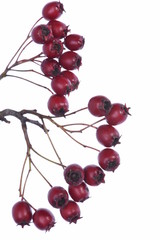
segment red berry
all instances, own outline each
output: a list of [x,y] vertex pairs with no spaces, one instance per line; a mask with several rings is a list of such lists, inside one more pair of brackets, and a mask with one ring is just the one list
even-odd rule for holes
[[64,206],[68,203],[68,199],[69,197],[67,192],[64,188],[59,186],[54,186],[56,187],[53,187],[49,190],[48,195],[48,200],[51,205],[55,208],[60,208]]
[[29,225],[29,224],[32,218],[32,212],[30,207],[28,203],[24,201],[20,201],[16,203],[15,203],[12,209],[12,216],[14,220],[17,224],[22,226],[22,229],[25,225]]
[[74,201],[79,202],[83,202],[87,199],[89,198],[89,190],[87,184],[84,182],[83,182],[77,186],[75,186],[69,185],[69,186],[68,190],[71,197]]
[[63,43],[60,41],[62,40],[56,39],[52,40],[51,42],[47,43],[46,42],[43,46],[43,53],[49,58],[57,58],[62,54],[63,50]]
[[50,210],[43,208],[39,208],[41,209],[36,210],[33,216],[33,222],[38,229],[48,231],[53,227],[54,227],[55,223],[55,218],[51,211],[48,211]]
[[83,169],[80,165],[76,164],[71,164],[67,166],[64,171],[64,176],[65,180],[69,185],[73,185],[76,186],[80,184],[81,184],[84,179],[84,173]]
[[129,108],[125,107],[127,106],[119,103],[114,103],[114,105],[113,103],[109,112],[106,116],[107,123],[111,125],[117,125],[123,123],[127,118],[129,114],[130,116],[129,112]]
[[99,166],[93,164],[91,165],[87,165],[84,169],[85,177],[84,179],[87,184],[93,186],[98,186],[100,184],[105,182],[104,179],[105,175],[103,171]]
[[70,80],[62,75],[57,75],[59,76],[54,77],[52,81],[51,82],[51,86],[55,93],[62,96],[63,95],[67,95],[68,93],[68,96],[71,91],[72,86]]
[[68,111],[69,105],[67,99],[66,100],[65,96],[60,96],[56,94],[55,94],[51,96],[48,101],[48,108],[51,113],[52,114],[58,117],[60,116],[64,116],[64,114]]
[[33,28],[31,35],[33,41],[39,44],[43,44],[51,41],[52,39],[53,41],[53,35],[51,29],[48,25],[40,24],[42,25],[39,25]]
[[73,91],[78,88],[79,84],[79,80],[77,76],[73,73],[73,72],[65,70],[60,73],[60,74],[69,79],[70,81],[72,86],[71,91]]
[[55,20],[51,20],[50,22],[49,20],[48,26],[50,26],[52,30],[53,35],[55,38],[59,38],[60,39],[66,37],[67,34],[69,30],[68,31],[68,26],[67,26],[62,22]]
[[113,126],[109,125],[102,125],[98,127],[96,133],[97,140],[103,145],[107,147],[110,147],[115,146],[115,145],[120,143],[119,141],[120,137],[119,133]]
[[108,98],[104,96],[98,95],[99,96],[95,96],[90,99],[88,103],[88,109],[91,114],[98,117],[105,116],[109,111],[111,107],[111,103],[109,99]]
[[85,42],[84,37],[77,34],[71,34],[67,36],[66,37],[64,41],[65,46],[70,50],[73,51],[79,50],[83,48]]
[[67,205],[60,209],[60,213],[63,219],[69,222],[70,223],[77,223],[77,220],[81,219],[80,218],[80,209],[77,203],[73,201],[70,200]]
[[98,155],[98,161],[101,168],[107,171],[113,171],[113,173],[118,166],[119,166],[120,162],[120,157],[118,153],[114,150],[109,148],[106,148],[102,150]]
[[60,73],[61,68],[59,64],[56,60],[47,58],[48,59],[44,59],[41,64],[41,69],[45,76],[52,77],[59,75]]
[[43,16],[46,20],[50,20],[55,19],[61,16],[64,10],[63,5],[63,4],[57,1],[52,1],[54,2],[48,2],[50,3],[46,4],[42,10],[42,14]]
[[80,55],[79,56],[76,52],[70,51],[66,51],[68,52],[65,52],[60,56],[59,61],[60,65],[67,70],[72,70],[79,69],[79,68],[82,64],[82,59]]

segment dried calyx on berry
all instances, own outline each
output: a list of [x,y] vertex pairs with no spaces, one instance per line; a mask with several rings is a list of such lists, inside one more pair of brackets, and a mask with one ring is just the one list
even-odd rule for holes
[[63,187],[59,186],[54,186],[56,187],[53,187],[49,190],[48,195],[48,200],[52,207],[53,206],[55,208],[60,208],[65,206],[68,202],[69,197],[67,192]]
[[92,164],[91,165],[87,165],[84,169],[84,171],[85,175],[84,180],[88,185],[93,186],[97,186],[102,183],[105,183],[105,179],[104,181],[105,175],[103,171],[99,166]]
[[70,223],[71,225],[71,223],[75,223],[76,225],[77,221],[78,220],[82,217],[80,217],[80,210],[79,205],[75,202],[70,200],[67,205],[60,209],[60,213],[63,219]]
[[14,220],[18,225],[22,226],[22,228],[26,225],[30,226],[29,225],[32,219],[32,213],[30,205],[25,201],[18,201],[17,204],[16,202],[12,208],[12,216]]
[[76,164],[72,164],[68,166],[67,166],[64,171],[64,176],[65,180],[69,185],[73,185],[76,186],[80,184],[81,184],[84,179],[84,171],[82,167],[80,165]]
[[97,117],[106,116],[106,114],[110,111],[111,107],[111,102],[107,97],[100,95],[98,95],[93,97],[89,100],[88,105],[88,109],[91,114]]

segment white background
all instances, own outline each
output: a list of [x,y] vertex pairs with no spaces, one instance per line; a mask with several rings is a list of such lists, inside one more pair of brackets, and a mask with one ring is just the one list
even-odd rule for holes
[[[11,235],[18,240],[22,239],[26,240],[30,238],[37,239],[63,239],[63,238],[80,240],[85,238],[114,240],[121,239],[125,240],[140,239],[150,239],[159,240],[160,199],[159,188],[160,178],[159,169],[160,165],[159,142],[160,129],[159,125],[160,119],[159,109],[160,49],[160,8],[159,1],[153,0],[104,0],[95,1],[83,0],[79,1],[65,0],[63,2],[66,12],[60,19],[70,26],[71,32],[83,35],[86,41],[84,49],[78,53],[82,56],[83,64],[77,74],[81,82],[79,89],[69,96],[70,111],[86,106],[90,97],[100,94],[107,96],[113,102],[126,103],[130,108],[131,115],[124,124],[116,127],[122,135],[120,144],[115,148],[121,156],[121,166],[113,173],[106,173],[106,183],[94,188],[90,188],[90,199],[80,205],[82,218],[75,224],[69,224],[60,217],[58,210],[52,209],[47,201],[47,194],[49,187],[33,168],[26,189],[26,197],[36,208],[45,207],[53,211],[56,218],[56,225],[50,232],[46,233],[35,228],[33,224],[23,229],[15,224],[11,215],[11,210],[14,203],[19,200],[18,196],[19,178],[26,151],[25,143],[19,122],[12,117],[8,117],[12,124],[0,123],[0,185],[1,193],[0,216],[1,235],[7,239]],[[0,2],[0,27],[1,31],[0,50],[0,71],[2,72],[13,54],[25,38],[31,26],[41,15],[42,8],[48,1],[44,0],[24,1],[20,0],[10,1],[5,0]],[[11,78],[0,80],[0,109],[11,108],[16,110],[27,109],[37,109],[40,113],[48,114],[47,103],[49,96],[49,92],[25,82]],[[97,164],[97,153],[88,149],[84,149],[65,137],[53,126],[49,125],[50,133],[62,159],[65,164],[76,162],[84,166],[91,163]],[[67,187],[64,182],[62,169],[40,159],[33,155],[33,160],[43,173],[47,175],[53,185],[60,184]],[[46,137],[40,129],[29,126],[30,139],[37,150],[53,159],[51,149]],[[94,129],[80,135],[79,139],[100,149],[104,148],[96,141]],[[86,112],[69,118],[69,122],[92,122],[97,120]],[[33,53],[35,49],[41,52],[41,47],[33,44],[29,54]],[[44,85],[50,87],[50,80],[44,79]],[[38,76],[32,74],[32,80],[38,81]]]

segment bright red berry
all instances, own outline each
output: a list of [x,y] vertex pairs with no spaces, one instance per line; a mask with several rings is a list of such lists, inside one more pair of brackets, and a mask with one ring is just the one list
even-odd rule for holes
[[67,70],[72,70],[79,69],[79,68],[82,64],[82,60],[81,56],[76,53],[76,52],[71,51],[67,51],[65,52],[60,56],[59,61],[60,65]]
[[57,75],[59,76],[54,77],[51,82],[51,86],[55,93],[62,96],[63,95],[67,95],[68,93],[68,96],[71,91],[72,87],[70,80],[62,75]]
[[67,192],[63,187],[59,186],[54,186],[56,187],[53,187],[49,190],[48,195],[48,200],[51,205],[55,208],[60,208],[64,206],[68,203],[68,199],[69,197]]
[[82,167],[80,165],[76,164],[71,164],[67,166],[64,171],[64,176],[65,180],[69,185],[73,185],[76,186],[80,184],[81,184],[84,179],[84,171]]
[[88,103],[88,109],[91,114],[98,117],[105,116],[110,110],[111,106],[111,102],[108,98],[104,96],[98,95],[99,96],[95,96],[90,99]]
[[72,86],[71,91],[73,91],[78,88],[79,84],[79,80],[77,76],[72,72],[67,70],[65,70],[61,72],[60,75],[62,75],[70,80]]
[[81,217],[80,216],[80,210],[79,205],[75,202],[70,200],[67,205],[60,209],[60,213],[63,219],[69,222],[70,223],[77,223],[77,219],[78,221]]
[[64,10],[63,5],[63,4],[58,1],[52,1],[54,2],[50,2],[46,4],[42,10],[42,14],[43,16],[46,20],[50,20],[55,19],[61,16]]
[[38,229],[48,231],[53,227],[54,227],[55,223],[55,218],[51,211],[47,209],[43,208],[39,208],[41,209],[36,210],[33,216],[33,222]]
[[111,147],[116,145],[120,143],[119,141],[120,137],[119,132],[118,133],[117,129],[110,125],[104,125],[106,124],[102,125],[97,128],[96,135],[97,139],[100,143],[106,147]]
[[65,46],[70,50],[73,51],[79,50],[83,48],[85,42],[84,37],[77,34],[69,34],[71,35],[67,35],[64,41]]
[[52,77],[59,75],[60,73],[61,68],[59,64],[55,59],[51,59],[47,58],[48,59],[44,59],[41,64],[41,69],[45,76]]
[[53,35],[51,29],[48,25],[40,24],[42,25],[39,25],[33,28],[31,35],[33,41],[39,44],[43,44],[49,42],[53,40]]
[[106,148],[102,150],[98,155],[98,161],[101,168],[107,171],[112,171],[114,172],[116,168],[120,165],[120,157],[118,153],[114,150],[110,148]]
[[49,20],[48,27],[49,25],[51,29],[54,37],[60,39],[66,37],[67,34],[69,30],[68,31],[68,26],[67,26],[62,22],[55,20],[51,20],[50,22]]
[[69,106],[68,101],[65,97],[66,96],[60,96],[56,94],[55,94],[51,96],[48,101],[48,108],[51,114],[52,114],[58,117],[60,116],[64,116],[65,113],[69,110]]
[[24,201],[20,201],[16,203],[15,203],[12,209],[12,216],[14,220],[17,224],[22,226],[22,229],[25,225],[29,225],[29,224],[32,218],[32,212],[30,207],[28,203]]
[[43,46],[43,53],[49,58],[56,58],[60,57],[61,53],[62,55],[63,49],[63,42],[62,44],[61,40],[57,39],[55,39],[49,42],[50,43],[45,43]]
[[127,118],[129,114],[130,116],[129,109],[131,108],[127,108],[126,105],[125,105],[118,103],[114,103],[114,105],[113,103],[109,112],[106,116],[107,123],[111,125],[117,125],[123,123]]
[[85,176],[84,179],[87,184],[91,186],[98,186],[100,184],[106,182],[104,181],[105,175],[103,171],[99,166],[92,164],[91,165],[87,165],[84,169]]
[[87,184],[84,182],[83,182],[77,186],[69,185],[69,186],[68,190],[71,197],[74,201],[79,202],[83,202],[87,199],[89,198],[89,190]]

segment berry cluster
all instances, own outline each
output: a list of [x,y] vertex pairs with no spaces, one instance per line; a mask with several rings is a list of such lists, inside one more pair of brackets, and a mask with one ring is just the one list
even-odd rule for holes
[[113,173],[118,166],[119,166],[120,162],[120,157],[118,153],[110,147],[114,147],[119,143],[120,135],[118,131],[115,127],[115,126],[124,122],[129,114],[129,108],[127,108],[127,106],[120,103],[111,103],[111,102],[108,98],[104,96],[99,95],[91,98],[88,103],[88,109],[91,114],[97,117],[101,117],[104,116],[107,123],[99,126],[96,131],[96,136],[99,143],[106,147],[106,148],[99,152],[98,159],[99,164],[101,168],[107,171],[113,171]]
[[[50,187],[47,197],[49,203],[54,209],[58,209],[61,216],[64,220],[70,223],[76,223],[81,217],[81,213],[79,205],[89,198],[89,188],[97,186],[105,182],[105,171],[110,171],[114,172],[120,164],[120,155],[112,148],[119,144],[120,135],[115,126],[124,122],[129,114],[129,108],[125,105],[118,103],[113,103],[105,96],[98,95],[90,99],[86,108],[94,117],[103,117],[97,122],[105,121],[105,124],[95,127],[97,140],[101,144],[105,147],[102,151],[92,148],[99,152],[97,164],[91,164],[83,167],[76,163],[73,163],[67,166],[63,165],[61,161],[59,165],[63,168],[63,178],[68,187],[67,191],[63,186],[52,186],[38,169],[41,176],[49,183]],[[62,14],[64,10],[63,4],[58,1],[54,1],[45,5],[42,11],[43,18],[47,20],[47,24],[41,24],[33,27],[31,34],[32,40],[36,43],[42,45],[42,51],[45,57],[41,64],[41,70],[45,76],[51,79],[51,87],[54,93],[49,99],[48,104],[48,108],[52,115],[56,117],[63,117],[68,110],[69,106],[66,95],[78,88],[79,80],[72,70],[79,69],[82,63],[82,57],[76,52],[84,47],[84,38],[77,34],[69,34],[68,26],[57,20]],[[25,181],[23,192],[20,186],[20,194],[21,200],[14,204],[12,211],[12,215],[15,222],[21,226],[30,225],[31,220],[38,229],[48,231],[55,225],[55,218],[52,212],[46,208],[42,208],[36,209],[25,199],[24,194],[25,187],[29,173],[29,171]],[[28,112],[24,110],[20,112],[15,112],[15,116],[19,118],[23,123],[23,129],[27,145],[27,154],[25,162],[29,159],[30,164],[36,168],[31,158],[30,151],[37,153],[33,148],[29,140],[27,129],[24,123],[30,122],[42,128],[50,139],[43,120],[41,125],[38,121],[30,120],[22,115]],[[65,127],[55,122],[52,117],[47,116],[40,114],[35,111],[27,111],[42,120],[46,119],[50,120],[54,124],[70,136]],[[9,114],[9,110],[3,112],[3,121],[6,121],[5,116]],[[4,73],[8,71],[13,68],[9,67]],[[86,124],[87,128],[91,126]],[[10,112],[13,116],[13,111]],[[17,65],[20,63],[17,61]]]
[[43,54],[47,57],[41,62],[41,69],[44,75],[51,78],[51,87],[55,93],[49,98],[48,104],[48,108],[51,113],[56,116],[62,116],[68,111],[69,107],[68,101],[66,97],[71,92],[78,88],[79,82],[78,77],[71,71],[79,68],[82,63],[82,59],[80,55],[76,51],[82,49],[84,45],[84,37],[78,34],[68,34],[69,30],[67,25],[60,21],[55,20],[61,16],[64,10],[63,4],[57,1],[46,4],[43,9],[42,14],[44,19],[48,20],[47,24],[41,24],[33,28],[31,36],[34,42],[43,45],[42,50]]

